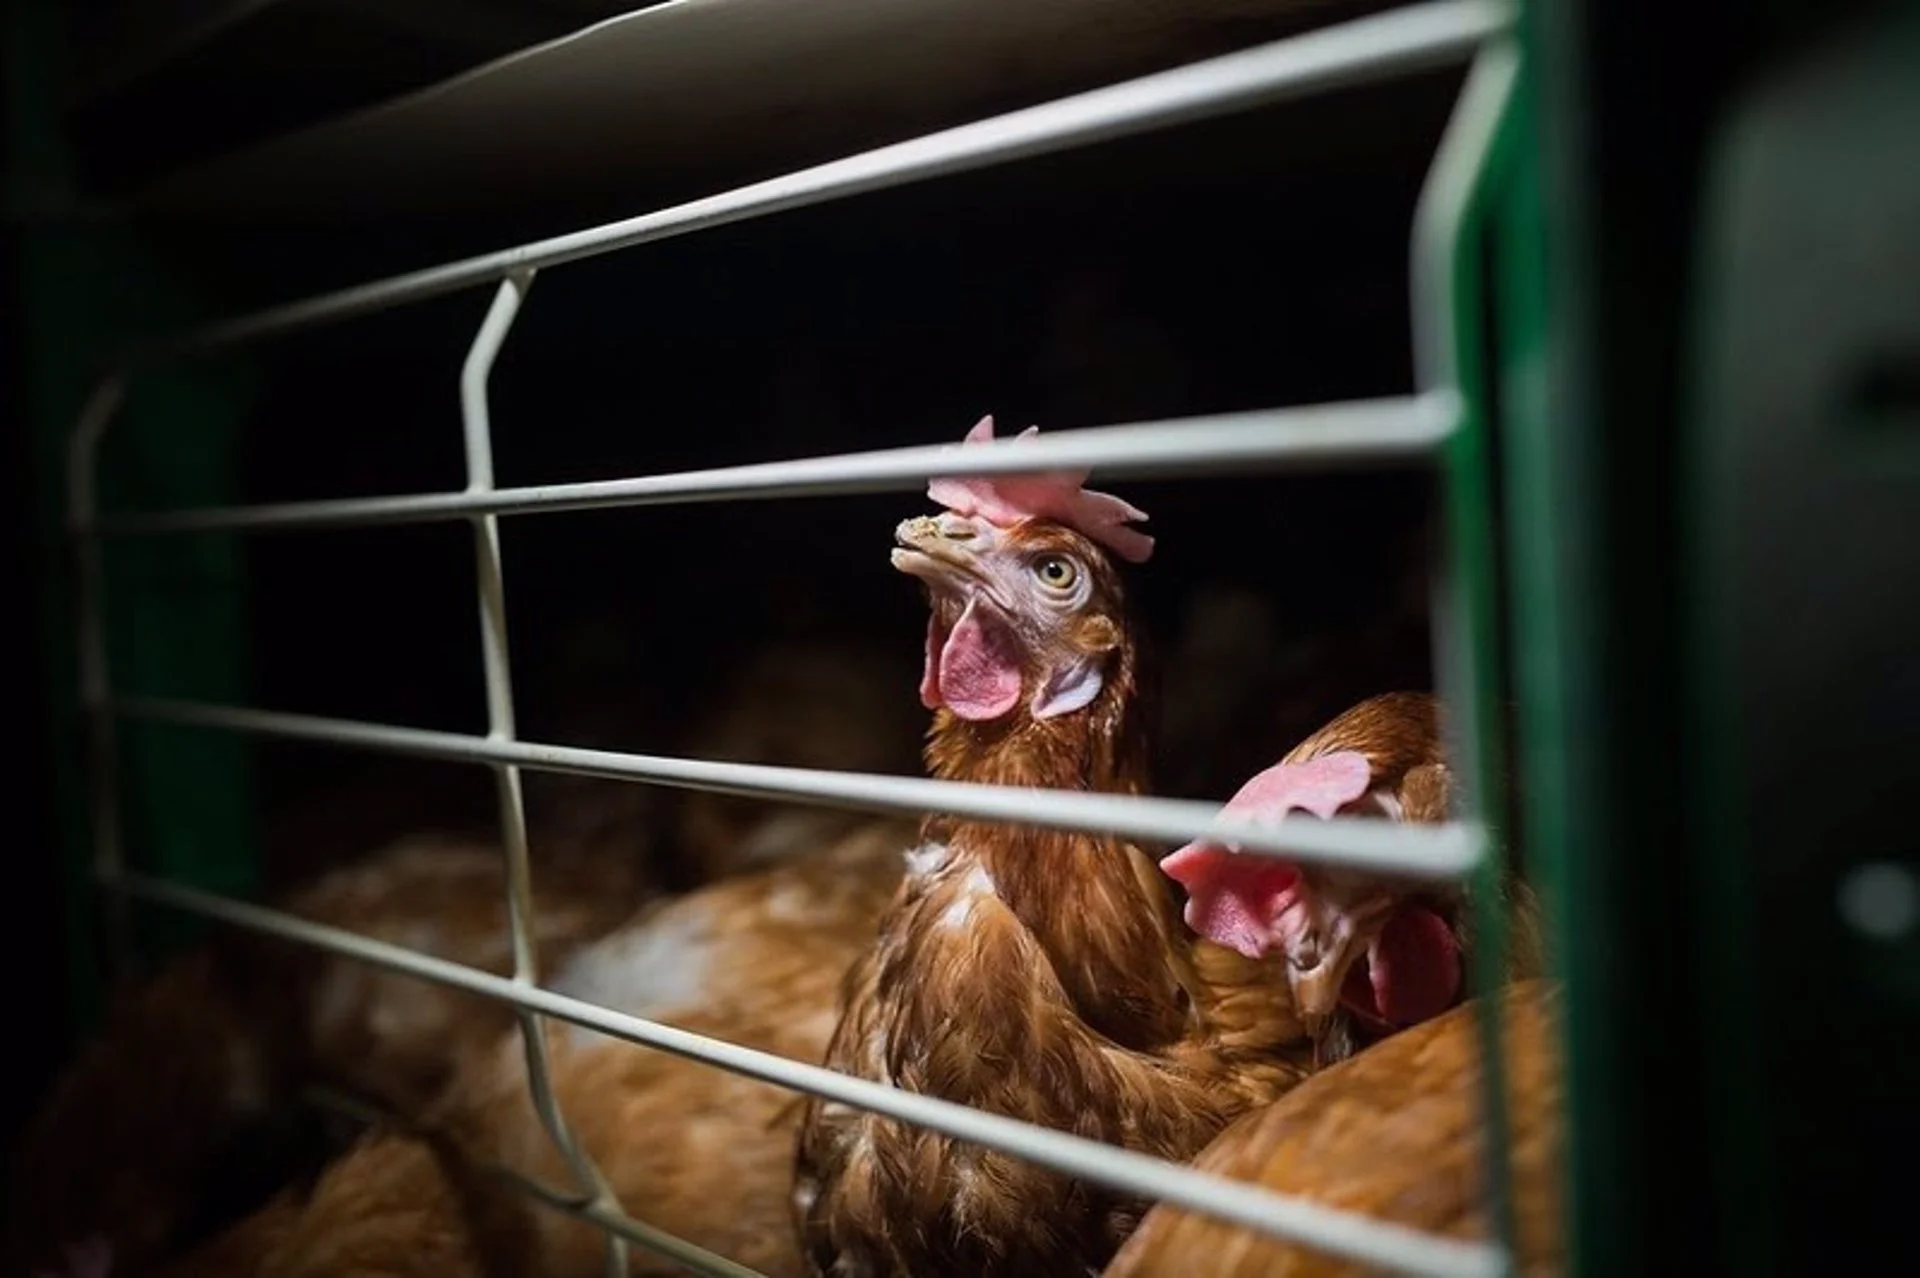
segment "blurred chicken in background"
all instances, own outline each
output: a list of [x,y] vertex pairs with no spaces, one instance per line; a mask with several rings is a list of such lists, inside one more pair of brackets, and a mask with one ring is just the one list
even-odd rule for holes
[[[301,1117],[303,1088],[319,1083],[413,1112],[442,1090],[454,1062],[492,1042],[513,1019],[507,1006],[327,953],[254,935],[222,933],[166,964],[154,977],[122,993],[105,1022],[58,1081],[17,1152],[10,1253],[22,1265],[53,1264],[64,1246],[95,1235],[109,1242],[121,1273],[159,1259],[234,1211],[247,1209],[327,1151],[323,1132]],[[289,914],[503,975],[511,971],[503,856],[495,844],[423,834],[331,873],[279,903]],[[623,921],[651,894],[644,843],[622,858],[541,838],[533,873],[537,958],[551,966]]]
[[1428,593],[1424,537],[1415,536],[1393,544],[1394,585],[1377,606],[1350,620],[1315,618],[1308,624],[1282,612],[1287,593],[1219,580],[1204,580],[1192,589],[1164,651],[1155,767],[1165,793],[1195,798],[1226,792],[1271,761],[1272,742],[1299,741],[1381,687],[1431,687]]
[[[890,647],[853,641],[803,641],[762,645],[728,678],[715,712],[696,721],[685,739],[683,754],[701,759],[902,775],[917,773],[923,718],[910,699],[915,677],[913,662]],[[690,878],[701,883],[814,851],[871,819],[861,814],[811,805],[773,803],[704,792],[685,792],[680,798],[674,850]]]
[[[254,1207],[340,1149],[340,1124],[316,1119],[300,1099],[310,1084],[334,1089],[394,1113],[419,1114],[441,1095],[455,1063],[486,1052],[514,1025],[508,1006],[361,963],[246,933],[222,932],[121,997],[114,1013],[61,1079],[15,1157],[25,1187],[12,1218],[13,1252],[23,1264],[54,1263],[62,1247],[95,1234],[111,1245],[119,1273],[164,1256]],[[912,666],[857,647],[766,638],[717,689],[692,695],[690,721],[678,730],[662,723],[632,623],[598,614],[569,625],[536,681],[525,736],[596,749],[656,748],[669,733],[693,756],[798,766],[910,771],[916,760],[918,723],[910,701]],[[504,976],[512,970],[502,857],[494,830],[492,779],[482,770],[438,770],[424,787],[416,764],[362,771],[282,810],[267,829],[273,878],[295,882],[275,894],[282,909],[311,920]],[[538,969],[551,976],[585,944],[624,925],[665,886],[696,885],[838,844],[872,820],[854,813],[740,800],[604,779],[525,773]],[[389,835],[383,850],[361,857],[341,840]],[[678,846],[659,837],[666,822],[678,823]],[[642,965],[673,959],[659,948]]]
[[1274,706],[1279,702],[1286,647],[1277,609],[1265,593],[1256,589],[1208,583],[1197,586],[1164,655],[1155,757],[1165,792],[1181,796],[1216,795],[1269,762]]
[[[421,1134],[374,1131],[325,1169],[309,1190],[293,1189],[162,1272],[169,1278],[342,1278],[369,1273],[465,1278],[496,1274],[601,1275],[605,1235],[597,1227],[529,1201],[475,1164],[497,1164],[565,1191],[571,1176],[532,1108],[521,1041],[513,1032],[476,1048],[442,1101],[425,1109]],[[911,821],[870,821],[838,842],[655,904],[560,967],[549,987],[573,997],[792,1059],[818,1061],[834,1026],[834,1001],[846,967],[872,940],[876,922],[904,871]],[[801,1113],[793,1094],[707,1065],[558,1023],[549,1029],[552,1089],[574,1132],[628,1213],[778,1278],[801,1272],[788,1209],[793,1132]],[[631,1273],[680,1273],[678,1264],[635,1249]]]

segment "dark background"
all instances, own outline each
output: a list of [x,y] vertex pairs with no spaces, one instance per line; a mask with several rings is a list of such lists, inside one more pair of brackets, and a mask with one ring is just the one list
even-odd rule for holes
[[[555,270],[537,282],[493,379],[498,484],[550,483],[957,439],[986,411],[1011,433],[1403,393],[1411,389],[1406,270],[1412,205],[1459,79],[1447,72],[751,222]],[[666,751],[721,677],[758,645],[869,638],[916,653],[924,620],[916,590],[886,567],[891,525],[927,503],[907,494],[521,517],[503,526],[522,728],[530,737]],[[1221,798],[1329,714],[1373,690],[1425,684],[1426,476],[1410,472],[1111,486],[1150,512],[1160,551],[1134,582],[1151,643],[1172,646],[1205,592],[1253,590],[1291,647],[1256,673],[1236,728],[1160,761],[1163,791]],[[324,211],[270,225],[125,218],[112,201],[161,162],[220,149],[472,65],[477,53],[431,42],[417,60],[384,41],[385,59],[324,60],[324,45],[282,72],[216,44],[197,58],[60,117],[76,163],[63,225],[104,218],[220,314],[632,213],[602,192],[557,191],[531,208],[340,225]],[[468,731],[484,727],[469,536],[459,524],[243,538],[251,705]],[[463,482],[456,387],[460,362],[489,297],[481,290],[245,349],[234,361],[258,387],[241,429],[239,500],[258,501],[454,488]],[[327,750],[259,746],[253,757],[271,880],[367,849],[409,827],[490,819],[490,782],[483,770],[389,764]],[[35,748],[18,890],[30,901],[56,896],[48,751]],[[63,1050],[60,951],[47,910],[15,934],[40,996],[44,1075]],[[21,723],[40,726],[65,688],[17,675]],[[109,446],[105,463],[138,505],[143,455]],[[9,442],[22,443],[24,377],[8,369]],[[184,554],[168,592],[216,589]],[[570,657],[591,632],[616,654],[589,667]],[[120,692],[194,696],[193,686],[143,686],[121,673]],[[298,45],[298,26],[260,47]]]

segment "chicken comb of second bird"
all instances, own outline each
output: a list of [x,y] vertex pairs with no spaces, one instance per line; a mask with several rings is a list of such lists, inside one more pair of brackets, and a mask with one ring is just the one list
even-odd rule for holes
[[[1324,870],[1304,869],[1287,861],[1242,853],[1230,846],[1201,839],[1163,858],[1160,869],[1189,892],[1185,920],[1198,934],[1253,959],[1281,948],[1299,972],[1327,966],[1326,936],[1340,918],[1351,928],[1353,904],[1332,891]],[[1366,964],[1347,968],[1340,1001],[1370,1025],[1412,1025],[1445,1011],[1460,994],[1460,943],[1449,921],[1420,903],[1404,900],[1392,908],[1365,946]],[[1368,795],[1373,779],[1372,763],[1360,750],[1341,750],[1281,763],[1254,776],[1228,803],[1223,812],[1265,822],[1279,820],[1296,807],[1326,820]],[[1398,805],[1385,811],[1398,820]]]
[[[1048,518],[1076,531],[1133,563],[1145,563],[1153,552],[1154,538],[1126,524],[1147,519],[1147,515],[1118,497],[1084,488],[1090,470],[1069,470],[1033,474],[931,479],[927,490],[931,500],[957,514],[978,517],[1005,528],[1031,518]],[[982,418],[965,437],[963,446],[994,442],[994,421],[990,414]],[[1032,426],[1007,442],[1015,443],[1035,437],[1039,429]]]
[[[1274,944],[1276,916],[1286,895],[1300,880],[1299,867],[1276,858],[1242,854],[1233,846],[1202,840],[1187,844],[1164,858],[1159,867],[1189,893],[1184,919],[1195,932],[1251,958],[1258,959]],[[1297,763],[1283,762],[1252,777],[1227,803],[1221,813],[1266,822],[1279,820],[1296,808],[1325,820],[1367,793],[1372,772],[1365,754],[1344,750]]]

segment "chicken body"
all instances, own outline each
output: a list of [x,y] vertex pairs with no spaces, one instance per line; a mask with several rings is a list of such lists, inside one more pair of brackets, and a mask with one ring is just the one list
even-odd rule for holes
[[[247,1202],[247,1196],[285,1180],[325,1148],[316,1124],[299,1118],[302,1087],[319,1082],[409,1112],[429,1103],[446,1084],[453,1061],[494,1041],[512,1021],[510,1008],[326,953],[250,935],[219,934],[122,996],[101,1030],[62,1077],[16,1153],[19,1193],[13,1206],[10,1249],[22,1267],[54,1263],[65,1245],[93,1236],[109,1242],[121,1273],[163,1257]],[[505,975],[511,970],[501,853],[490,844],[447,836],[419,836],[322,877],[281,904],[299,917]],[[643,860],[576,856],[552,847],[534,873],[537,954],[551,965],[628,918],[648,893]]]
[[[908,878],[886,914],[877,943],[848,973],[843,1014],[827,1056],[831,1068],[1000,1114],[1180,1159],[1198,1151],[1235,1113],[1272,1098],[1304,1074],[1307,1046],[1277,968],[1192,939],[1179,924],[1168,885],[1138,848],[1114,838],[935,817],[925,822]],[[936,714],[926,753],[931,772],[947,780],[1133,793],[1144,788],[1145,754],[1135,663],[1119,577],[1101,546],[1143,557],[1086,508],[1115,500],[1079,491],[1077,475],[1006,485],[936,481],[929,491],[950,513],[901,524],[894,564],[927,584],[931,613],[922,699]],[[1141,1206],[1094,1186],[947,1137],[835,1104],[810,1101],[798,1154],[793,1202],[813,1273],[843,1277],[1073,1275],[1105,1261],[1136,1218]],[[1021,505],[1067,511],[1067,523],[1020,514]]]
[[[758,648],[731,674],[719,704],[696,724],[679,751],[693,758],[905,775],[917,771],[922,722],[901,690],[912,685],[912,658],[842,639],[829,642],[784,640]],[[690,790],[679,797],[673,855],[697,883],[816,852],[868,822],[866,813]]]
[[[1369,999],[1368,944],[1396,935],[1392,918],[1418,916],[1445,935],[1425,951],[1398,948],[1396,979],[1441,992],[1428,1017],[1458,999],[1471,940],[1462,894],[1367,876],[1255,863],[1291,875],[1300,914],[1325,902],[1334,922],[1349,905],[1363,921],[1307,964],[1296,949],[1235,948],[1192,937],[1172,921],[1170,901],[1137,848],[1112,839],[933,818],[876,948],[849,972],[846,1011],[828,1056],[835,1068],[1177,1161],[1193,1156],[1237,1113],[1272,1102],[1314,1069],[1402,1026]],[[815,1272],[822,1275],[1052,1275],[1100,1265],[1137,1222],[1139,1205],[1014,1159],[840,1106],[813,1102],[800,1149],[795,1205]],[[927,755],[937,776],[988,783],[1134,791],[1142,788],[1132,657],[1121,630],[1099,691],[1080,713],[1039,719],[1019,706],[990,718],[939,708]],[[1312,734],[1267,775],[1284,789],[1336,762],[1349,764],[1348,786],[1319,811],[1427,824],[1448,819],[1455,790],[1434,698],[1398,692],[1363,701]],[[1055,553],[1106,568],[1083,538],[1037,521],[992,531],[945,519],[902,526],[901,542],[938,562],[999,555],[1029,565]],[[1117,579],[1103,575],[1055,649],[1029,637],[1021,688],[1048,685],[1050,667],[1086,659],[1074,628],[1123,623]],[[934,574],[929,662],[977,603],[939,569],[909,559],[909,569]],[[1515,949],[1517,971],[1537,963],[1530,926]],[[938,703],[946,672],[929,677]],[[995,573],[967,566],[964,581]]]
[[[496,1163],[564,1190],[569,1176],[528,1101],[522,1045],[514,1033],[477,1052],[427,1118],[428,1135],[371,1135],[326,1170],[309,1194],[290,1193],[170,1271],[170,1278],[260,1275],[284,1278],[359,1275],[602,1275],[604,1234],[596,1227],[535,1204],[471,1164]],[[651,906],[637,920],[578,953],[551,984],[558,992],[761,1050],[817,1064],[832,1031],[838,986],[849,962],[870,944],[878,918],[901,878],[911,823],[875,821],[830,848]],[[802,1272],[787,1207],[791,1149],[800,1111],[791,1092],[573,1026],[549,1025],[553,1090],[574,1131],[626,1211],[637,1218],[779,1278]],[[677,1266],[635,1249],[632,1273],[678,1273]]]
[[[16,1159],[21,1187],[10,1227],[9,1272],[56,1261],[65,1245],[95,1235],[109,1240],[123,1274],[241,1218],[282,1185],[312,1175],[347,1142],[342,1126],[296,1101],[305,1084],[320,1083],[399,1114],[419,1115],[440,1096],[457,1062],[482,1055],[513,1028],[512,1008],[448,988],[250,933],[219,932],[130,991],[50,1095]],[[368,841],[428,816],[485,820],[491,783],[482,773],[375,770],[287,813],[271,825],[266,852],[269,877],[297,880],[276,904],[301,917],[505,976],[512,968],[502,857],[494,834],[416,834],[378,845]],[[663,887],[701,885],[790,858],[816,855],[871,821],[860,813],[764,803],[563,774],[524,777],[531,845],[536,963],[550,975],[581,946],[624,924]],[[768,642],[718,687],[701,688],[677,749],[692,756],[802,766],[899,771],[912,766],[918,729],[897,714],[874,654],[832,643]],[[562,682],[540,700],[551,712],[529,724],[535,737],[607,749],[657,747],[656,691],[634,678],[633,634],[619,628],[586,627],[547,668]],[[678,820],[671,848],[656,839],[663,820]],[[341,865],[342,852],[382,848]]]
[[[1194,954],[1144,856],[1119,841],[935,822],[924,834],[909,881],[888,913],[881,941],[849,973],[847,1009],[826,1059],[829,1067],[1020,1119],[1171,1157],[1190,1156],[1237,1111],[1278,1094],[1306,1072],[1305,1036],[1284,999],[1269,998],[1281,975],[1223,950]],[[1137,1217],[1138,1206],[1096,1187],[957,1140],[829,1103],[811,1102],[794,1197],[815,1273],[838,1275],[1034,1275],[1072,1273],[1106,1258]]]
[[[1242,1117],[1211,1143],[1194,1165],[1201,1170],[1460,1240],[1490,1237],[1478,1009],[1470,1003],[1387,1039],[1313,1077],[1270,1105]],[[1516,1272],[1542,1276],[1564,1270],[1559,1171],[1562,1080],[1556,1037],[1562,995],[1552,983],[1533,978],[1500,991],[1505,1093],[1517,1243]],[[1373,1272],[1365,1265],[1162,1205],[1152,1211],[1105,1271],[1105,1278],[1187,1278],[1203,1256],[1207,1273],[1225,1278],[1346,1278]]]

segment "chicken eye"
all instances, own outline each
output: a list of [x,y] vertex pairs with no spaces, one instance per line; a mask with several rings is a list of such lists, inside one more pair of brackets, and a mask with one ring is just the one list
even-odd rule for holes
[[1049,555],[1038,560],[1034,566],[1035,574],[1043,584],[1051,589],[1064,591],[1071,588],[1078,580],[1078,569],[1071,559],[1058,555]]

